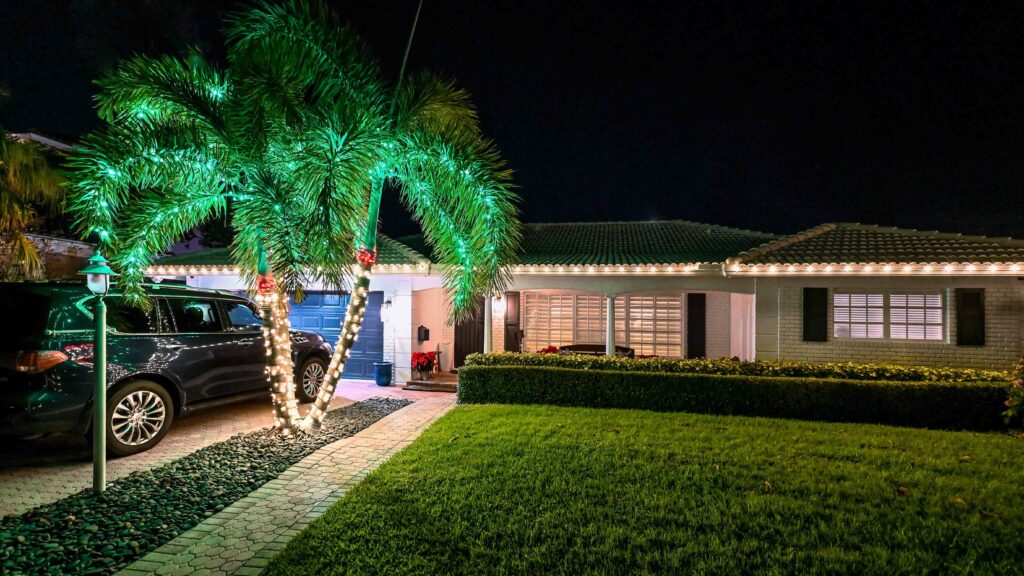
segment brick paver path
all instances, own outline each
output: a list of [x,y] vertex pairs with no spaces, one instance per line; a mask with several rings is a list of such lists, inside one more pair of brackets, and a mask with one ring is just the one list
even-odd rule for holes
[[123,576],[137,576],[143,574],[179,574],[258,575],[270,560],[288,541],[376,467],[410,443],[427,427],[455,404],[455,395],[450,393],[404,391],[396,388],[376,389],[348,385],[340,393],[347,396],[390,396],[413,399],[414,403],[384,418],[357,434],[323,447],[305,458],[278,477],[120,572]]

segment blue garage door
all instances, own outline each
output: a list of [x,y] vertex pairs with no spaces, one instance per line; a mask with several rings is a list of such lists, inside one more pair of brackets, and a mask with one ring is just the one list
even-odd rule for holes
[[[324,337],[333,347],[337,342],[350,297],[349,293],[323,292],[310,292],[301,304],[292,304],[290,319],[293,329],[315,332]],[[358,339],[343,372],[343,378],[356,379],[373,379],[373,363],[383,361],[383,326],[380,315],[383,298],[383,292],[370,292],[368,301]]]

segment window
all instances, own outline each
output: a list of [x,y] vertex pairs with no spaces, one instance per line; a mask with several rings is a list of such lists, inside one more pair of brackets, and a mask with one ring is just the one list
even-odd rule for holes
[[577,295],[576,300],[576,310],[574,342],[578,344],[604,344],[606,340],[605,320],[607,311],[606,297],[599,295]]
[[187,298],[169,298],[168,302],[176,327],[176,331],[180,333],[200,333],[219,332],[223,331],[215,302],[211,301]]
[[671,356],[678,357],[682,355],[682,302],[680,296],[629,296],[627,300],[628,312],[628,345],[639,355]]
[[940,340],[944,339],[943,328],[943,311],[942,296],[937,293],[932,294],[889,294],[889,333],[891,339],[922,340]]
[[[131,305],[119,297],[106,299],[107,309],[107,325],[115,331],[126,334],[142,334],[157,333],[158,313],[157,307],[153,304],[147,311],[139,306]],[[156,304],[154,299],[151,303]]]
[[553,294],[525,292],[524,351],[535,352],[551,345],[560,347],[574,343],[574,302],[575,296],[571,294]]
[[[550,345],[561,347],[572,344],[604,344],[606,340],[606,323],[607,305],[606,296],[596,294],[547,293],[525,291],[522,296],[523,309],[521,318],[524,332],[523,351],[538,351]],[[682,353],[682,298],[678,295],[632,295],[615,297],[615,344],[632,347],[637,354],[680,357]]]
[[253,309],[244,303],[236,302],[222,304],[225,312],[231,328],[236,331],[258,331],[262,329],[263,322]]
[[834,337],[841,338],[868,339],[884,339],[884,294],[842,292],[836,291],[833,295],[833,305]]

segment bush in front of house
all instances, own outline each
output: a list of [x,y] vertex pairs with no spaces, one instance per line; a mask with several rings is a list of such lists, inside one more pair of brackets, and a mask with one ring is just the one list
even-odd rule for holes
[[1007,395],[1007,382],[946,382],[874,381],[847,379],[651,372],[581,369],[544,366],[485,366],[477,364],[463,367],[459,375],[459,401],[464,403],[537,404],[600,408],[620,408],[801,419],[836,422],[857,422],[946,429],[987,430],[999,429],[1005,426],[1002,413]]
[[613,370],[618,371],[783,377],[830,378],[856,380],[877,380],[899,382],[1005,382],[1012,380],[1009,372],[962,368],[843,363],[760,360],[751,362],[727,359],[628,358],[617,356],[603,356],[515,353],[470,354],[465,362],[469,366],[540,366],[590,370]]

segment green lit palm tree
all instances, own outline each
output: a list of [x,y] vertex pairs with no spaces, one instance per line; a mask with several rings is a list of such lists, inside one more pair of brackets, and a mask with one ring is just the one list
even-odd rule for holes
[[0,278],[7,280],[38,277],[43,271],[43,264],[36,248],[25,234],[25,230],[39,221],[40,211],[56,212],[64,196],[63,182],[59,171],[51,165],[42,149],[32,142],[22,142],[10,139],[4,131],[0,128],[0,259],[3,263]]
[[[230,17],[227,30],[229,68],[222,73],[197,54],[185,59],[135,57],[100,84],[99,111],[107,129],[87,137],[73,159],[76,195],[71,207],[82,233],[95,235],[121,272],[123,289],[132,297],[140,298],[146,266],[184,233],[209,218],[222,216],[232,201],[233,255],[254,288],[265,263],[276,283],[277,299],[265,315],[277,415],[283,429],[319,424],[360,327],[375,256],[377,216],[384,187],[395,187],[440,259],[451,296],[453,321],[470,312],[478,296],[501,288],[505,281],[502,265],[513,255],[519,237],[508,174],[492,144],[482,137],[467,93],[430,74],[418,74],[394,89],[382,82],[379,67],[359,38],[319,4],[295,3],[282,6],[267,4]],[[349,310],[322,389],[308,417],[300,423],[295,406],[287,333],[277,339],[286,321],[282,295],[301,292],[311,282],[353,290]]]

